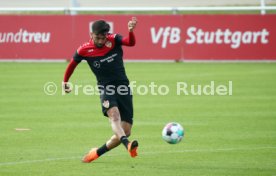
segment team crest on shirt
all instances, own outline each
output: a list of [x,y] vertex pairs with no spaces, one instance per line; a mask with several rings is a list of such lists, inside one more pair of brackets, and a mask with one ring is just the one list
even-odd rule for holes
[[108,100],[104,100],[103,105],[104,108],[109,108],[110,104]]
[[109,41],[108,41],[105,43],[106,47],[111,48],[112,47],[112,43]]

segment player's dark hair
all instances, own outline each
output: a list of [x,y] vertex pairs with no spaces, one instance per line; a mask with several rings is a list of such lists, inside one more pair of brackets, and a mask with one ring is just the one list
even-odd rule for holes
[[110,26],[106,21],[102,20],[98,20],[94,22],[92,26],[92,32],[96,34],[96,35],[101,34],[105,35],[106,34],[109,32],[110,28]]

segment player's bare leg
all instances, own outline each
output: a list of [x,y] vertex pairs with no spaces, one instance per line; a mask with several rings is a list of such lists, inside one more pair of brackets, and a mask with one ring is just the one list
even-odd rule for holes
[[135,140],[131,142],[128,141],[127,137],[130,136],[131,132],[132,125],[129,123],[122,121],[120,115],[119,111],[117,107],[112,107],[114,108],[109,109],[107,113],[108,114],[112,129],[115,134],[101,147],[99,148],[92,148],[87,155],[83,158],[83,162],[90,162],[96,159],[103,154],[112,149],[118,146],[122,143],[124,144],[126,148],[129,152],[132,158],[137,156],[137,152],[138,142]]
[[128,123],[125,123],[121,124],[121,119],[119,109],[116,107],[112,107],[114,108],[109,109],[107,113],[109,117],[111,123],[112,129],[115,134],[120,141],[126,148],[129,152],[132,158],[137,156],[137,152],[136,151],[138,146],[138,142],[135,140],[131,142],[128,139],[123,127],[127,129],[125,130],[130,134],[131,125],[128,125]]
[[[117,107],[111,107],[107,112],[108,117],[111,124],[112,129],[115,134],[116,135],[112,136],[110,140],[105,144],[99,148],[92,148],[84,157],[82,161],[88,163],[96,159],[100,156],[108,151],[113,148],[118,146],[119,145],[121,141],[118,139],[122,139],[120,138],[127,135],[125,133],[121,126],[121,120],[119,111]],[[109,143],[109,148],[108,146]]]
[[107,112],[107,114],[109,118],[109,120],[111,124],[112,129],[114,133],[117,137],[117,138],[121,139],[121,137],[126,136],[126,135],[121,125],[121,120],[120,113],[118,107],[114,107],[110,108]]
[[[121,142],[119,138],[115,135],[113,135],[106,143],[107,148],[110,150],[116,147],[121,144]],[[121,123],[121,127],[122,127],[127,137],[129,137],[131,133],[131,131],[132,125],[129,123],[122,121]]]
[[[103,146],[102,149],[106,146],[107,149],[110,150],[116,147],[121,144],[122,141],[115,135],[113,135],[107,142],[105,146]],[[125,145],[131,156],[131,157],[135,157],[137,156],[137,152],[138,142],[136,141],[128,142],[128,143],[129,144]],[[123,121],[121,122],[121,126],[125,133],[127,137],[129,137],[131,133],[131,131],[132,125],[130,123]],[[100,147],[100,149],[98,151],[101,149]],[[105,150],[104,152],[106,152]]]

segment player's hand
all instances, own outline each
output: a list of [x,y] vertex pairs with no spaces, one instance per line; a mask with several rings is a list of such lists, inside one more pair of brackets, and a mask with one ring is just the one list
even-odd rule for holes
[[135,28],[137,24],[137,18],[136,17],[132,17],[132,18],[128,23],[128,28],[129,32],[133,32],[133,31]]
[[63,89],[65,93],[70,93],[72,90],[69,85],[68,83],[63,82]]

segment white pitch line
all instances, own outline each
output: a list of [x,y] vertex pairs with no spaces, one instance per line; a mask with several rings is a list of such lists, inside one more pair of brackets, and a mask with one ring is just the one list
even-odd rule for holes
[[[211,149],[202,149],[188,150],[172,151],[166,151],[166,153],[184,153],[201,152],[214,152],[231,151],[241,151],[246,150],[250,151],[254,150],[271,149],[276,149],[276,147],[259,147],[257,148],[233,148]],[[162,152],[144,152],[147,154],[159,154]]]
[[28,160],[24,161],[12,162],[0,163],[0,166],[11,165],[25,164],[34,163],[45,162],[52,161],[65,160],[76,159],[80,159],[80,157],[65,157],[63,158],[51,158],[39,160]]
[[[167,151],[164,153],[182,153],[199,152],[213,152],[230,151],[237,151],[244,150],[248,151],[255,150],[272,149],[276,149],[276,146],[271,146],[273,147],[267,147],[249,148],[230,148],[212,149],[205,149],[189,150],[171,151]],[[0,163],[0,166],[14,165],[25,164],[36,163],[54,161],[64,160],[81,159],[81,157],[79,156],[74,156],[76,157],[71,157],[55,158],[51,158],[39,160],[30,160],[14,162],[6,162]],[[151,155],[163,153],[165,152],[142,152],[142,154]],[[119,156],[119,154],[110,154],[106,156]]]

